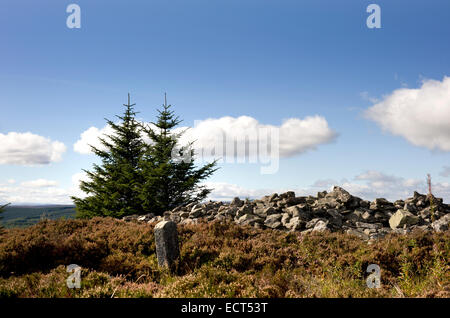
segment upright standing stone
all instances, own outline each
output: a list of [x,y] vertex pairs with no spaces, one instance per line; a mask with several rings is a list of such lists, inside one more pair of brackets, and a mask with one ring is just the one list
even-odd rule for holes
[[173,221],[163,220],[156,225],[154,229],[155,240],[156,244],[156,250],[158,262],[159,266],[163,267],[166,266],[171,268],[176,259],[179,257],[179,248],[177,228],[175,223]]

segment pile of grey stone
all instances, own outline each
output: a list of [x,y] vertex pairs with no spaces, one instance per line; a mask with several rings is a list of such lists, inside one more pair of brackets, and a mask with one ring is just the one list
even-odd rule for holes
[[[164,216],[156,216],[152,214],[127,216],[123,220],[156,223],[164,220],[170,220],[178,224],[196,224],[199,220],[214,221],[232,221],[240,225],[247,225],[263,229],[271,229],[285,231],[297,231],[305,233],[330,231],[328,232],[342,231],[367,240],[380,238],[391,232],[404,234],[415,230],[443,232],[449,229],[450,217],[450,204],[444,204],[442,199],[414,192],[413,198],[391,202],[383,198],[378,198],[371,202],[352,195],[341,187],[335,186],[331,192],[323,191],[314,196],[297,196],[291,191],[280,194],[275,193],[256,200],[242,200],[236,197],[229,203],[214,201],[199,203],[193,203],[165,212]],[[430,197],[433,203],[433,210],[430,205]]]

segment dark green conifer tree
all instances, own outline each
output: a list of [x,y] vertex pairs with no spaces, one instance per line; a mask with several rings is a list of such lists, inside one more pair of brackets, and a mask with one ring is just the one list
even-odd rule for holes
[[[0,205],[0,214],[4,212],[4,210],[9,204],[9,203],[4,205]],[[0,233],[3,229],[3,227],[0,223]],[[4,217],[0,216],[0,220]]]
[[217,162],[214,161],[198,168],[194,162],[195,153],[192,148],[193,142],[183,146],[178,146],[178,141],[184,132],[179,133],[175,133],[174,129],[181,121],[170,108],[165,97],[165,102],[161,110],[158,110],[157,123],[152,123],[154,127],[148,125],[142,127],[151,142],[145,146],[145,152],[141,163],[144,179],[141,195],[144,210],[160,215],[178,206],[200,201],[205,198],[212,191],[199,183],[210,176],[217,170],[216,166]]
[[130,104],[130,96],[128,93],[128,104],[123,104],[126,108],[124,112],[123,116],[115,116],[120,119],[120,123],[114,123],[113,121],[106,119],[108,125],[112,128],[113,132],[108,138],[100,138],[104,150],[91,146],[92,151],[102,160],[101,165],[93,164],[93,171],[84,170],[89,178],[89,181],[82,181],[79,188],[88,195],[84,198],[71,197],[75,204],[78,217],[108,216],[119,217],[134,214],[139,214],[143,213],[140,195],[143,182],[143,175],[139,164],[144,152],[144,145],[140,133],[141,132],[140,125],[135,118],[134,104]]

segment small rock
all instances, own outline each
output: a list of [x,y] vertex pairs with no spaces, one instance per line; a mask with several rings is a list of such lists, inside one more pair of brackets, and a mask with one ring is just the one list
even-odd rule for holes
[[313,229],[313,232],[325,232],[330,231],[330,230],[328,226],[328,221],[319,220],[315,225]]
[[318,199],[325,198],[326,195],[328,194],[327,191],[321,191],[323,192],[318,192],[317,195]]
[[349,229],[345,232],[348,234],[356,236],[364,240],[369,240],[369,235],[368,235],[365,233],[356,229],[351,229],[353,228]]
[[370,223],[356,222],[355,224],[358,228],[375,229],[380,229],[384,226],[380,223]]

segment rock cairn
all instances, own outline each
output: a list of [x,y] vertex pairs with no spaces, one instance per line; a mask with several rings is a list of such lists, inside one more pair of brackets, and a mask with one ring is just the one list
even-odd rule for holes
[[211,201],[197,204],[193,203],[165,212],[164,216],[156,216],[152,214],[127,216],[122,219],[129,221],[133,220],[151,223],[170,220],[178,224],[195,224],[201,219],[209,221],[232,221],[240,225],[249,225],[257,228],[287,231],[297,231],[305,233],[331,231],[329,232],[341,231],[355,235],[366,240],[380,238],[391,232],[403,234],[416,230],[443,232],[449,229],[450,217],[450,204],[444,204],[442,199],[433,197],[434,208],[430,208],[430,196],[415,192],[412,198],[390,202],[383,198],[378,198],[371,202],[352,195],[341,187],[335,186],[331,192],[323,191],[314,196],[297,196],[291,191],[280,194],[275,193],[257,200],[242,200],[236,197],[229,203]]

